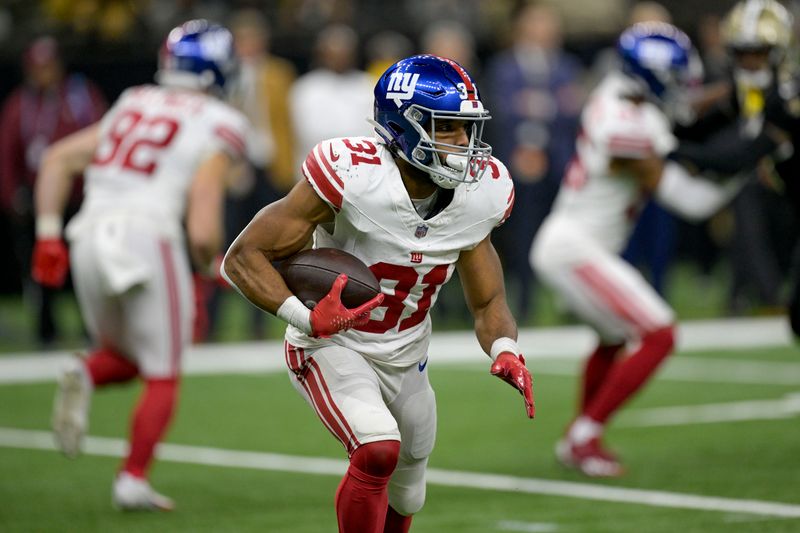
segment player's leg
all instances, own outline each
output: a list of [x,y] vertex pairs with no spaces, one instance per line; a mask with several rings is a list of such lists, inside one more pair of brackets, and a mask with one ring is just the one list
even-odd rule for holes
[[76,457],[80,452],[84,436],[88,428],[90,403],[93,389],[110,382],[125,381],[137,375],[137,367],[116,352],[111,345],[112,340],[119,337],[122,330],[122,322],[120,310],[116,302],[105,291],[103,284],[98,282],[100,274],[94,252],[93,236],[87,235],[72,243],[71,250],[72,275],[81,313],[93,343],[98,348],[86,358],[75,357],[61,373],[55,401],[52,422],[56,444],[67,457]]
[[604,382],[606,377],[612,368],[624,345],[624,342],[607,341],[601,339],[593,351],[587,359],[583,369],[581,384],[581,399],[579,407],[581,412],[589,405]]
[[409,530],[413,515],[423,507],[426,495],[426,485],[425,476],[428,458],[434,447],[436,432],[436,404],[435,395],[428,380],[427,365],[414,365],[404,369],[400,369],[372,364],[383,386],[383,396],[388,399],[387,405],[398,423],[402,440],[398,463],[389,484],[389,504],[383,533],[403,533]]
[[361,355],[344,347],[333,345],[306,352],[287,343],[285,354],[293,385],[312,407],[328,430],[344,445],[350,457],[350,465],[337,490],[335,502],[340,532],[382,532],[387,506],[387,484],[398,460],[400,434],[395,420],[385,404],[377,375]]
[[172,501],[152,490],[147,480],[155,449],[165,433],[173,417],[179,391],[179,377],[181,357],[191,338],[192,320],[192,302],[191,275],[187,257],[182,246],[163,240],[156,240],[144,235],[130,237],[131,249],[153,266],[149,281],[128,290],[122,297],[126,327],[121,341],[126,353],[131,353],[137,362],[144,385],[130,422],[130,449],[114,485],[113,500],[117,507],[124,509],[170,510],[175,506]]
[[[587,364],[584,382],[585,399],[580,414],[570,426],[565,439],[558,444],[557,453],[563,463],[579,468],[588,475],[601,476],[616,476],[623,472],[616,458],[600,445],[605,426],[610,417],[647,382],[659,365],[672,350],[674,342],[673,315],[670,309],[634,268],[616,256],[597,249],[590,249],[585,261],[575,261],[545,270],[547,278],[580,317],[599,331],[603,340]],[[620,343],[619,338],[638,341],[633,349],[614,359],[610,355]]]

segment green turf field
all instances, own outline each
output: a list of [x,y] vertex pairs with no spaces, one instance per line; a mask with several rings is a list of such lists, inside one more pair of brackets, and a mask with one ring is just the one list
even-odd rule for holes
[[[724,511],[694,496],[791,504],[781,509],[800,517],[800,402],[787,396],[800,390],[800,362],[796,348],[772,348],[719,352],[683,353],[674,356],[658,379],[620,415],[609,434],[609,442],[622,456],[630,473],[620,481],[592,482],[556,466],[551,449],[573,409],[576,360],[529,360],[536,378],[537,420],[525,419],[521,399],[506,385],[488,375],[485,363],[438,365],[433,358],[428,366],[439,404],[439,431],[425,508],[415,517],[413,532],[479,533],[508,531],[619,532],[800,531],[800,519],[777,516],[776,508],[757,503],[758,513],[744,512],[749,504],[724,500]],[[169,458],[159,462],[151,475],[154,486],[176,500],[179,509],[168,515],[118,514],[110,506],[110,482],[120,459],[109,456],[125,433],[129,408],[138,390],[136,386],[100,391],[95,397],[91,421],[91,453],[71,462],[52,450],[30,449],[37,444],[0,447],[0,531],[210,531],[335,532],[333,497],[344,463],[342,450],[294,391],[283,373],[248,375],[186,376],[178,416],[166,442],[187,448],[161,448]],[[47,430],[54,384],[0,384],[0,441],[4,429]],[[682,409],[687,421],[667,426],[658,407],[702,407],[706,417],[735,412],[742,420],[699,423],[697,410]],[[617,502],[602,501],[611,493],[600,491],[599,500],[587,499],[586,491],[596,487],[628,488]],[[314,458],[331,458],[314,473],[295,473],[292,458],[301,458],[299,469],[315,471]],[[718,372],[719,368],[760,370],[741,379]],[[678,508],[642,504],[644,497],[661,503],[677,496]],[[197,447],[215,448],[216,456],[201,455]],[[244,457],[249,458],[238,466],[218,466]],[[276,456],[244,455],[236,451],[282,454]],[[570,482],[565,485],[541,484],[538,480]],[[691,379],[680,369],[694,368]],[[510,482],[516,490],[502,489]]]

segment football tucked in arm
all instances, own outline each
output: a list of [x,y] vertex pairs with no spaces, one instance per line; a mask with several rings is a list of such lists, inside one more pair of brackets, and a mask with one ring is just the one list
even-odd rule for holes
[[278,269],[288,287],[306,306],[313,309],[317,302],[327,295],[335,279],[344,272],[349,278],[343,290],[341,300],[345,307],[350,308],[357,307],[376,296],[380,291],[380,286],[375,276],[360,259],[342,250],[331,248],[321,248],[302,251],[285,260]]

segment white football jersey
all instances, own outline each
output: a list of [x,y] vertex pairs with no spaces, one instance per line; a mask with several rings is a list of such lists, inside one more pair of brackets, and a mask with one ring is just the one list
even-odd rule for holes
[[583,111],[581,129],[576,142],[576,156],[567,168],[551,217],[578,226],[588,236],[595,239],[605,248],[616,253],[622,251],[647,198],[634,177],[612,174],[608,167],[613,158],[643,158],[653,156],[666,156],[678,143],[672,134],[669,120],[657,106],[649,102],[636,103],[625,97],[631,92],[631,80],[616,72],[608,75],[592,93]]
[[450,204],[428,220],[421,218],[415,209],[404,185],[398,168],[387,147],[374,137],[333,138],[320,143],[310,152],[303,165],[303,175],[317,193],[336,213],[334,223],[318,227],[314,236],[314,248],[333,247],[351,253],[368,265],[379,281],[385,297],[383,305],[372,311],[370,322],[364,326],[339,333],[332,340],[310,338],[289,325],[286,339],[294,346],[311,348],[334,342],[354,350],[369,358],[394,366],[409,366],[426,357],[431,327],[429,310],[434,304],[442,285],[450,279],[460,252],[474,248],[497,226],[509,216],[514,200],[513,183],[503,163],[493,158],[478,184],[457,186]]
[[247,119],[238,111],[216,98],[202,93],[152,85],[143,85],[126,90],[102,120],[98,147],[91,163],[85,172],[84,199],[81,211],[70,231],[76,232],[82,220],[84,224],[94,216],[112,213],[146,216],[164,233],[170,236],[178,235],[186,206],[187,193],[196,169],[205,158],[220,150],[226,151],[236,158],[244,155]]

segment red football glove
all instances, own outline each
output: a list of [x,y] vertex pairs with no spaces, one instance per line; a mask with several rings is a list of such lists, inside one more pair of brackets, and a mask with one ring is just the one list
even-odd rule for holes
[[32,278],[37,282],[44,286],[52,288],[60,288],[65,282],[69,267],[69,257],[67,247],[61,238],[48,238],[46,239],[38,239],[34,246],[32,260]]
[[522,355],[517,356],[510,352],[502,352],[497,357],[491,367],[490,373],[502,379],[517,389],[523,396],[525,401],[527,414],[529,418],[534,418],[535,414],[535,406],[532,387],[532,378],[526,366]]
[[348,309],[341,303],[341,294],[348,279],[346,274],[340,274],[334,282],[329,293],[316,304],[310,315],[310,319],[313,337],[328,337],[340,331],[368,323],[370,311],[381,305],[384,295],[380,294],[354,309]]

